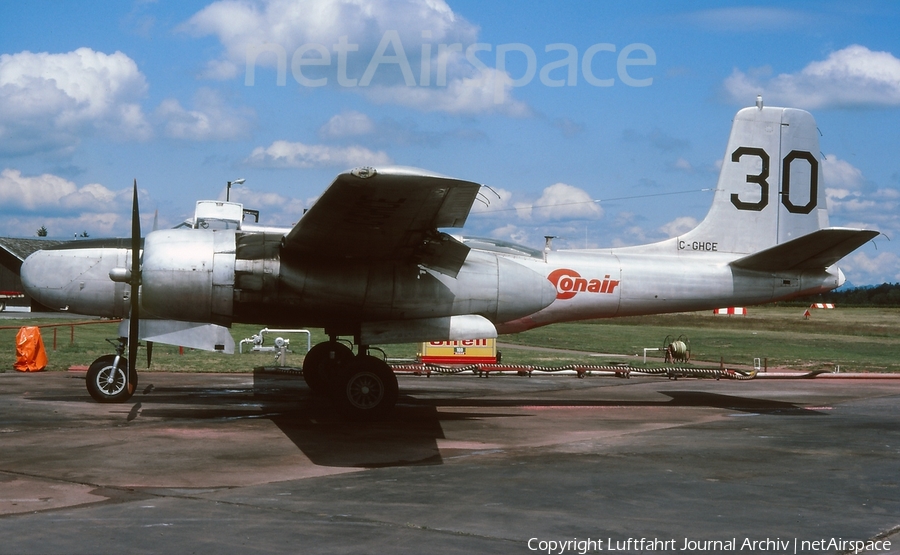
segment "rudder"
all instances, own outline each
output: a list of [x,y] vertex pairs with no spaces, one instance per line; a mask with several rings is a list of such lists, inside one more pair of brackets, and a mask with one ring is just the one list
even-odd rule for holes
[[757,106],[740,110],[735,117],[712,205],[705,219],[693,230],[678,238],[681,249],[693,245],[714,245],[714,251],[748,254],[792,240],[829,226],[819,153],[818,131],[814,118],[806,111],[789,108],[763,107],[760,101]]

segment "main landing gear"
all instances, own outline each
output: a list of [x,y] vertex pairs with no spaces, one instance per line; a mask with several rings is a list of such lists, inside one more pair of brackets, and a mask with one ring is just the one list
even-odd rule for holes
[[127,401],[133,394],[137,386],[138,380],[137,373],[128,360],[126,354],[127,338],[119,338],[116,348],[116,354],[103,356],[95,360],[89,368],[86,378],[87,389],[94,400],[101,403],[119,403]]
[[[367,354],[368,346],[359,346],[359,354],[355,355],[348,346],[334,339],[317,345],[310,350],[303,363],[303,378],[313,392],[328,396],[342,414],[353,420],[376,420],[385,416],[396,404],[399,392],[397,379],[390,367],[383,360]],[[116,354],[103,356],[94,361],[88,370],[86,380],[87,388],[92,398],[101,403],[122,403],[131,398],[138,384],[138,376],[127,356],[127,338],[120,338],[115,344]]]
[[343,414],[354,420],[371,420],[383,417],[393,408],[398,398],[398,385],[396,377],[390,367],[381,359],[368,355],[366,346],[359,346],[359,354],[354,355],[349,347],[335,340],[318,344],[309,351],[303,363],[303,378],[313,392],[327,395]]

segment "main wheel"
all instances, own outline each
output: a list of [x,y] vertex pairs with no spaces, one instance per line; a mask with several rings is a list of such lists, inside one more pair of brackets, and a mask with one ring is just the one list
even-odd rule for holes
[[346,346],[335,341],[328,341],[316,345],[309,351],[304,359],[302,368],[304,380],[314,393],[328,393],[329,383],[336,378],[340,368],[353,358],[352,351]]
[[341,370],[340,380],[332,392],[333,399],[339,410],[348,417],[355,420],[374,420],[385,416],[396,404],[399,391],[397,379],[390,367],[383,361],[373,356],[363,355],[357,357]]
[[[129,370],[129,365],[126,357],[119,357],[119,364],[115,364],[116,355],[106,355],[94,361],[87,372],[86,381],[87,388],[92,398],[98,402],[105,403],[119,403],[127,401],[133,394],[137,386],[137,372],[133,369]],[[129,372],[129,378],[127,381],[125,372]]]

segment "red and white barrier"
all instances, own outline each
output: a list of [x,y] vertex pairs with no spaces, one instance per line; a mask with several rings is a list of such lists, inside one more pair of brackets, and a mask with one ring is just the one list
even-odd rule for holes
[[834,303],[812,303],[808,309],[804,313],[804,318],[809,319],[811,315],[811,309],[834,309]]
[[742,307],[728,307],[722,308],[714,309],[714,315],[746,315],[747,313],[746,308]]

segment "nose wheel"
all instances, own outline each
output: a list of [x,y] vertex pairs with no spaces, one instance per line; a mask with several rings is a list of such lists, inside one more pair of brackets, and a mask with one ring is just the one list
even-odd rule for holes
[[136,388],[138,380],[136,371],[131,367],[126,357],[119,355],[105,355],[94,361],[89,368],[86,378],[86,383],[88,391],[94,400],[101,403],[119,403],[127,401],[133,394]]

